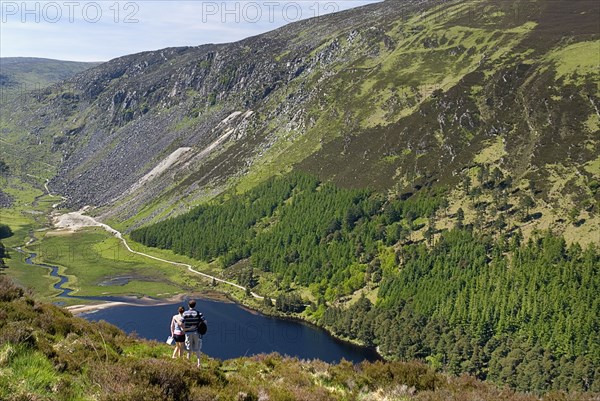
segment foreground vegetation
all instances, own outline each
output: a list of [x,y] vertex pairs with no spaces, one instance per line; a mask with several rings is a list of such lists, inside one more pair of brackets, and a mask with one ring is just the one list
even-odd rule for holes
[[[190,257],[210,261],[235,274],[239,283],[271,298],[277,296],[276,311],[297,313],[330,329],[337,335],[379,348],[389,358],[403,360],[420,359],[455,374],[466,373],[528,391],[567,390],[600,391],[600,302],[598,298],[600,257],[594,245],[583,248],[577,244],[567,245],[564,239],[549,232],[540,232],[525,240],[519,226],[535,218],[531,212],[533,200],[523,195],[519,209],[506,204],[512,183],[499,172],[491,174],[488,189],[493,188],[495,218],[490,220],[481,212],[467,224],[463,209],[459,209],[452,218],[453,225],[448,227],[446,194],[442,190],[425,189],[414,195],[389,199],[377,192],[342,189],[304,174],[295,173],[269,181],[242,195],[221,199],[176,218],[132,232],[131,238],[149,246],[170,249]],[[268,299],[265,308],[272,308]]]
[[[199,370],[185,360],[170,359],[171,348],[165,345],[132,338],[115,327],[103,322],[95,323],[71,316],[69,312],[55,306],[35,301],[3,274],[0,279],[0,398],[7,401],[26,400],[182,400],[340,400],[539,400],[535,395],[518,393],[483,383],[470,376],[450,377],[443,375],[420,363],[385,362],[363,363],[354,366],[348,362],[332,365],[317,361],[302,361],[273,354],[225,361],[204,358],[203,367]],[[574,393],[547,393],[541,400],[592,400],[594,396]]]

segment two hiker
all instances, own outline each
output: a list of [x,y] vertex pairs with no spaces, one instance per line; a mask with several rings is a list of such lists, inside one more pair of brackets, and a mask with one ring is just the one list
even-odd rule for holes
[[195,309],[196,305],[196,300],[189,300],[188,304],[189,308],[186,312],[183,307],[178,307],[178,314],[173,316],[171,323],[171,336],[174,338],[176,346],[172,356],[174,358],[183,356],[183,347],[185,342],[188,360],[194,352],[197,357],[197,366],[200,367],[202,340],[202,334],[204,334],[206,326],[204,316]]

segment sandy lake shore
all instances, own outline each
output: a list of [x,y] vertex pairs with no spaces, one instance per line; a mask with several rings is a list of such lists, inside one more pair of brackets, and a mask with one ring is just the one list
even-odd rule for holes
[[110,301],[92,304],[82,304],[67,306],[65,309],[76,315],[102,310],[113,307],[125,305],[146,306],[161,306],[181,302],[182,306],[187,306],[185,305],[187,299],[201,299],[218,301],[223,302],[234,302],[224,294],[214,291],[209,291],[201,293],[181,294],[168,298],[162,299],[158,299],[146,297],[140,298],[131,297],[131,301],[126,300],[114,301]]

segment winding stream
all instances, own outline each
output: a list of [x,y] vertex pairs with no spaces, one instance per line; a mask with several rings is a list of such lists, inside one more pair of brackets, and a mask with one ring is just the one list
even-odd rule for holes
[[68,288],[65,288],[62,286],[68,282],[68,277],[58,274],[58,268],[59,267],[45,264],[34,263],[33,259],[38,255],[34,253],[29,253],[24,262],[29,265],[50,269],[50,277],[57,277],[60,279],[59,282],[54,284],[52,287],[62,292],[58,294],[59,297],[72,298],[70,297],[76,298],[70,295],[73,290]]
[[[60,292],[57,297],[83,300],[104,301],[116,301],[132,303],[132,299],[127,297],[107,296],[83,296],[71,295],[73,290],[65,286],[68,282],[68,277],[60,274],[57,266],[32,262],[37,257],[37,253],[26,252],[20,248],[15,249],[20,253],[25,256],[25,264],[51,270],[50,271],[50,276],[59,278],[59,282],[55,283],[52,287]],[[54,302],[54,304],[59,306],[64,305],[64,302]]]

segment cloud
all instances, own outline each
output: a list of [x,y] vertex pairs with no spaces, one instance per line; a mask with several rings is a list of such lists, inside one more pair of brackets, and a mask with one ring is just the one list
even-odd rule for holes
[[207,43],[221,43],[235,41],[271,30],[295,21],[376,2],[376,0],[319,1],[315,0],[287,1],[199,1],[195,0],[179,1],[70,1],[0,1],[2,11],[0,29],[0,57],[27,56],[86,61],[106,60],[128,54],[174,46],[195,46]]

